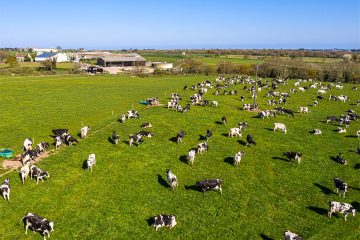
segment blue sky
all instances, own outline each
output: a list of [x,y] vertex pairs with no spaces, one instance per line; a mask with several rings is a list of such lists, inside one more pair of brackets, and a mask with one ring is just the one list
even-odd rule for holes
[[356,0],[250,0],[246,1],[240,0],[137,0],[130,1],[116,0],[64,0],[60,1],[44,0],[13,0],[2,2],[0,6],[0,17],[2,24],[0,36],[0,47],[54,47],[59,45],[65,48],[105,49],[144,48],[168,49],[179,48],[356,48],[360,48],[360,1]]

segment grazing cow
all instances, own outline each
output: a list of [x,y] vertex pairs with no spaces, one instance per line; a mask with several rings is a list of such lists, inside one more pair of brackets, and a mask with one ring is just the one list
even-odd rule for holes
[[347,163],[347,161],[343,158],[341,153],[339,153],[335,158],[336,161],[341,164],[346,165]]
[[341,90],[343,87],[343,85],[335,85],[335,88]]
[[85,126],[83,127],[82,127],[80,131],[80,135],[82,139],[86,138],[88,133],[90,130],[90,126]]
[[183,112],[183,107],[180,105],[176,105],[176,109],[175,107],[176,112],[179,111],[179,112]]
[[90,171],[92,171],[92,167],[96,164],[96,158],[95,154],[90,154],[88,157],[87,162],[87,166]]
[[24,166],[22,166],[22,168],[20,170],[20,174],[21,180],[24,185],[25,181],[25,180],[30,173],[30,162],[26,162]]
[[355,149],[355,153],[359,154],[360,156],[360,147],[359,147]]
[[210,180],[198,181],[196,183],[196,187],[197,187],[203,191],[204,194],[207,190],[219,190],[219,191],[222,195],[222,186],[221,188],[222,180],[220,179],[208,179]]
[[276,100],[271,100],[271,99],[267,101],[267,105],[269,105],[270,107],[270,105],[274,106],[276,104]]
[[31,178],[36,178],[36,183],[37,185],[39,180],[43,181],[43,179],[47,177],[48,178],[50,177],[48,173],[48,172],[42,170],[34,165],[32,165],[30,169],[30,178],[33,179]]
[[240,98],[241,101],[244,101],[244,97],[245,99],[244,95],[241,95]]
[[331,218],[332,214],[332,213],[336,212],[340,213],[344,213],[345,215],[344,217],[346,222],[347,219],[347,217],[349,214],[353,214],[351,215],[355,216],[356,210],[353,206],[347,203],[332,201],[331,202],[330,200],[329,205],[328,217]]
[[339,193],[340,190],[340,194],[339,194],[340,196],[342,192],[344,199],[345,197],[345,193],[347,192],[348,186],[344,181],[337,177],[335,177],[334,180],[334,184],[335,188],[334,192]]
[[56,143],[55,141],[55,148],[56,150],[60,147],[63,142],[61,136],[56,136],[55,139]]
[[338,122],[339,120],[339,118],[335,116],[327,116],[327,120],[326,123],[333,122]]
[[64,139],[66,144],[70,146],[71,145],[76,144],[74,143],[78,143],[78,140],[69,134],[65,136]]
[[252,147],[252,145],[256,145],[256,143],[253,139],[252,135],[248,134],[246,139],[247,141],[246,146],[248,146]]
[[143,140],[141,135],[137,134],[138,135],[129,135],[129,146],[132,146],[134,142],[135,143],[136,143],[139,148],[140,144],[144,141]]
[[201,142],[203,143],[199,143],[197,146],[197,153],[203,154],[201,153],[206,152],[208,151],[208,143],[206,142]]
[[287,133],[287,129],[285,125],[286,124],[280,123],[274,123],[274,132],[278,129],[279,129],[286,134]]
[[213,107],[217,107],[218,105],[218,101],[211,101],[211,106]]
[[117,145],[119,141],[119,136],[116,131],[113,131],[111,138],[111,139],[113,143],[113,144]]
[[36,149],[37,149],[39,153],[41,153],[45,152],[46,148],[50,146],[49,143],[45,142],[40,142],[42,143],[37,144]]
[[360,100],[357,100],[357,106],[360,106]]
[[317,92],[317,94],[326,94],[327,92],[325,90],[319,89]]
[[121,123],[125,123],[126,119],[126,115],[125,114],[121,114],[119,118],[119,122]]
[[140,118],[140,113],[139,115],[138,111],[130,110],[127,112],[127,117],[128,119],[133,118]]
[[222,122],[225,126],[227,123],[227,118],[228,117],[224,116],[222,118]]
[[298,87],[298,90],[301,92],[305,92],[305,88],[303,87]]
[[193,163],[195,159],[195,154],[196,154],[195,150],[190,150],[188,153],[188,154],[187,158],[189,163],[191,164],[189,165],[193,165]]
[[167,180],[172,190],[174,190],[177,185],[178,187],[177,177],[172,173],[170,169],[166,169],[167,176]]
[[10,201],[10,191],[11,189],[9,183],[9,178],[5,178],[3,183],[0,187],[0,192],[1,192],[3,197],[6,202],[6,200]]
[[141,135],[143,137],[149,137],[150,138],[154,136],[154,134],[148,131],[138,131],[137,135]]
[[234,159],[234,165],[238,165],[240,162],[242,158],[245,154],[243,151],[239,151],[239,152],[235,154]]
[[25,230],[25,234],[27,234],[28,227],[29,228],[34,232],[39,232],[44,238],[44,240],[46,239],[46,237],[47,235],[50,239],[50,232],[54,231],[54,223],[50,221],[45,218],[39,216],[35,214],[29,212],[27,215],[22,218],[22,220],[24,223]]
[[308,107],[300,107],[299,110],[300,113],[309,113],[310,111]]
[[294,113],[293,110],[287,109],[283,108],[285,109],[282,109],[284,113],[286,113],[290,116],[294,117]]
[[298,234],[293,233],[288,230],[287,229],[284,233],[284,239],[287,240],[302,240],[302,238],[297,235]]
[[23,150],[26,151],[31,150],[32,148],[33,140],[30,138],[26,138],[24,141],[23,146]]
[[30,162],[31,160],[35,160],[37,158],[39,153],[40,153],[38,149],[37,148],[33,150],[29,150],[21,154],[20,158],[20,162],[21,161],[23,165],[27,162],[29,161]]
[[313,129],[312,133],[315,135],[319,135],[322,134],[321,130],[319,129]]
[[346,128],[338,127],[338,128],[337,132],[340,133],[346,133],[347,129],[346,131]]
[[302,153],[298,152],[290,151],[286,152],[285,153],[284,151],[283,156],[287,156],[285,157],[289,158],[289,161],[291,164],[292,160],[292,159],[297,160],[298,165],[299,164],[301,160],[302,156]]
[[155,227],[157,232],[158,228],[164,227],[168,227],[170,228],[174,227],[177,223],[176,224],[176,219],[175,215],[169,215],[161,214],[153,217],[154,220],[153,227]]
[[55,135],[56,136],[64,136],[68,134],[69,134],[68,129],[52,129],[52,131]]
[[315,108],[318,104],[318,101],[315,100],[313,103],[313,105]]
[[140,125],[142,126],[139,127],[144,128],[148,128],[152,127],[151,123],[146,122]]
[[238,127],[241,131],[243,128],[245,131],[248,126],[248,123],[246,122],[240,122],[238,123]]
[[359,129],[356,133],[357,137],[360,138],[360,131]]
[[211,130],[212,129],[207,129],[206,135],[205,136],[206,140],[210,140],[213,134]]
[[229,133],[228,136],[231,137],[229,136],[233,137],[234,135],[240,137],[242,137],[242,133],[240,128],[231,128]]
[[181,131],[179,132],[178,132],[176,137],[178,145],[180,142],[182,142],[183,138],[185,137],[186,133],[185,131]]

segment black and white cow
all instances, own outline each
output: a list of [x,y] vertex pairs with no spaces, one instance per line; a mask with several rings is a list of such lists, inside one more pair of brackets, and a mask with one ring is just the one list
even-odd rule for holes
[[119,141],[119,136],[116,131],[113,131],[111,138],[111,139],[113,143],[113,144],[117,145]]
[[350,214],[353,214],[351,215],[355,216],[356,210],[353,206],[347,203],[332,201],[331,202],[330,200],[329,205],[328,217],[331,218],[333,212],[337,213],[336,212],[345,214],[345,221],[347,220],[347,216]]
[[341,164],[346,165],[347,163],[347,161],[343,158],[341,153],[339,153],[335,158],[336,161]]
[[25,166],[22,166],[19,173],[20,173],[21,180],[24,185],[25,181],[25,180],[30,173],[30,161],[27,162],[23,165]]
[[212,129],[207,129],[206,135],[205,136],[206,140],[210,140],[213,134],[211,130]]
[[203,154],[201,153],[206,152],[208,151],[208,143],[206,142],[201,142],[203,143],[199,143],[197,147],[197,153]]
[[286,124],[280,123],[274,123],[274,132],[278,129],[279,129],[286,134],[287,133],[287,129],[285,125]]
[[355,153],[359,154],[360,156],[360,147],[358,147],[355,149]]
[[1,192],[3,197],[6,202],[6,200],[10,201],[10,190],[11,190],[9,182],[9,178],[5,178],[3,183],[0,187],[0,192]]
[[143,137],[149,137],[150,138],[154,136],[155,135],[151,132],[147,131],[138,131],[137,135],[141,135]]
[[192,150],[189,151],[188,154],[187,158],[190,165],[193,165],[195,159],[196,151],[192,149]]
[[309,113],[310,111],[311,110],[307,107],[299,107],[299,113]]
[[176,186],[178,186],[177,178],[172,172],[170,169],[166,169],[167,176],[167,180],[172,190],[174,190]]
[[292,159],[297,160],[298,165],[299,164],[301,160],[303,154],[299,152],[291,151],[287,151],[289,152],[285,152],[284,151],[283,156],[287,156],[285,157],[289,158],[289,161],[291,164],[292,160]]
[[129,110],[127,113],[127,117],[128,119],[133,118],[140,118],[140,113],[139,115],[138,111],[133,110]]
[[182,112],[183,113],[185,113],[189,111],[190,109],[190,105],[186,105]]
[[151,123],[147,122],[144,123],[139,126],[142,128],[151,128],[152,127]]
[[69,145],[77,144],[78,142],[78,140],[69,134],[68,134],[64,136],[64,141],[67,145],[71,146]]
[[68,129],[52,129],[52,131],[55,135],[56,136],[64,136],[68,134],[69,134]]
[[92,171],[93,166],[96,164],[96,155],[93,153],[89,155],[86,164],[87,162],[87,166],[90,171]]
[[290,116],[294,117],[294,111],[290,109],[285,109],[284,107],[283,112],[288,114]]
[[348,186],[344,181],[337,177],[335,177],[334,180],[334,184],[335,188],[334,192],[339,193],[340,190],[340,196],[342,192],[344,199],[345,197],[345,193],[347,192]]
[[250,146],[251,148],[252,145],[256,145],[256,143],[252,136],[253,135],[248,134],[246,139],[247,141],[246,146]]
[[90,126],[85,126],[81,128],[80,131],[80,135],[82,139],[86,138],[88,134],[88,133],[90,130]]
[[119,122],[121,123],[125,123],[126,119],[126,115],[125,114],[121,114],[119,117]]
[[359,129],[356,133],[358,139],[359,137],[360,139],[360,131]]
[[312,132],[314,135],[318,135],[322,134],[322,131],[319,129],[313,129]]
[[23,150],[26,151],[31,150],[32,148],[33,140],[30,138],[26,138],[24,141],[23,146]]
[[287,240],[302,240],[302,238],[297,235],[298,234],[293,233],[288,230],[287,229],[284,233],[284,239]]
[[44,178],[48,178],[50,177],[48,173],[48,172],[42,170],[34,165],[32,165],[30,169],[30,178],[33,179],[31,178],[36,178],[36,183],[37,185],[39,180],[43,181]]
[[25,230],[25,234],[27,234],[27,230],[30,228],[33,232],[39,232],[44,238],[44,240],[46,239],[46,237],[47,235],[50,239],[50,232],[54,231],[54,223],[50,221],[45,218],[39,216],[33,213],[28,212],[26,216],[24,216],[22,220],[24,223]]
[[23,165],[27,162],[29,161],[30,162],[31,160],[35,160],[38,156],[40,153],[38,149],[33,149],[35,150],[29,150],[21,154],[20,158],[20,162],[21,161]]
[[246,130],[248,126],[248,123],[246,122],[239,122],[238,124],[238,128],[241,130]]
[[198,187],[204,193],[208,190],[219,190],[219,191],[222,195],[222,188],[221,183],[222,185],[222,180],[220,179],[208,179],[210,180],[198,181],[196,183],[196,187]]
[[347,132],[346,128],[340,127],[337,128],[339,129],[335,130],[339,133],[346,133]]
[[153,226],[154,227],[156,228],[156,232],[159,228],[163,227],[167,227],[171,228],[175,226],[177,223],[176,224],[176,219],[175,215],[171,215],[161,214],[153,217],[154,221]]
[[37,144],[36,149],[37,149],[39,153],[41,153],[45,152],[46,148],[48,148],[50,146],[49,143],[45,142],[40,142],[42,143]]
[[318,105],[318,101],[316,100],[313,102],[313,106],[316,107]]
[[229,132],[228,136],[231,137],[235,136],[242,137],[242,133],[240,128],[231,128]]
[[235,154],[234,159],[234,165],[238,165],[240,162],[242,158],[245,154],[243,151],[239,151],[239,152]]
[[63,143],[62,137],[60,136],[56,136],[55,139],[55,149],[57,150]]
[[182,142],[183,138],[185,137],[186,133],[185,131],[181,131],[179,132],[178,132],[176,137],[178,145],[180,142]]
[[224,125],[228,124],[227,123],[227,117],[226,116],[222,116],[222,120],[221,120]]
[[140,145],[143,141],[142,136],[139,134],[136,135],[129,135],[129,146],[132,146],[134,142],[135,143],[136,143],[139,148]]

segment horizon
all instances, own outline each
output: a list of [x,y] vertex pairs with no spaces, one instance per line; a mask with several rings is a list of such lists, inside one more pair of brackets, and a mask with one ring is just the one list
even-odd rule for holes
[[[40,0],[29,2],[21,0],[15,2],[5,2],[0,10],[3,19],[10,19],[10,24],[4,24],[2,37],[0,41],[0,48],[46,48],[60,46],[64,49],[76,49],[81,48],[92,50],[148,49],[161,50],[190,49],[349,49],[360,49],[360,2],[355,0],[337,1],[296,1],[290,2],[283,0],[272,2],[263,2],[259,0],[248,2],[229,0],[220,3],[216,1],[196,2],[190,0],[169,2],[159,0],[154,2],[140,1],[134,3],[105,0],[99,8],[92,7],[98,2],[92,0],[71,2],[67,0],[57,3]],[[16,16],[24,16],[18,19],[12,16],[16,9]],[[30,12],[33,16],[27,17]]]

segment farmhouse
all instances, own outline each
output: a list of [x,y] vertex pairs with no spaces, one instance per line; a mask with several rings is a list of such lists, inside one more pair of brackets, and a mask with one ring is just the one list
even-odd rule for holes
[[26,58],[30,59],[30,62],[34,61],[33,60],[31,56],[29,55],[31,54],[21,54],[20,53],[16,54],[17,63],[18,62],[25,62]]
[[134,53],[130,54],[120,54],[108,56],[104,56],[98,59],[96,64],[102,66],[107,67],[118,67],[137,66],[145,66],[145,59],[138,54]]
[[35,57],[35,62],[41,62],[47,60],[51,60],[56,59],[56,62],[64,62],[69,61],[69,59],[67,55],[63,53],[52,52],[48,52],[39,55]]

